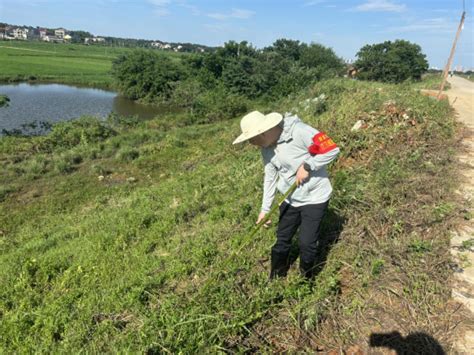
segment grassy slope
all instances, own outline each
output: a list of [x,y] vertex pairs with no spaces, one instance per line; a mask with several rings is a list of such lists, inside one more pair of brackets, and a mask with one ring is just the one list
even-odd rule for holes
[[[449,341],[449,261],[447,228],[456,212],[451,194],[456,182],[454,174],[455,125],[449,105],[419,95],[409,86],[394,86],[337,80],[326,82],[272,107],[283,112],[294,106],[305,121],[329,133],[342,148],[341,156],[330,170],[335,191],[323,230],[326,239],[340,239],[328,252],[327,261],[313,289],[300,283],[295,264],[288,280],[267,283],[269,249],[274,239],[274,227],[260,232],[252,241],[246,239],[259,211],[262,174],[259,152],[247,146],[232,147],[230,143],[238,133],[239,120],[199,126],[175,127],[176,116],[133,125],[114,124],[115,136],[95,142],[93,131],[98,132],[97,125],[85,124],[85,128],[74,128],[80,143],[69,148],[68,122],[49,137],[27,139],[6,137],[0,140],[0,162],[5,168],[0,173],[0,284],[0,347],[4,352],[45,351],[115,351],[119,350],[165,352],[230,349],[291,350],[331,349],[350,344],[366,344],[371,332],[424,331],[445,344]],[[322,107],[299,108],[298,102],[323,93],[327,96],[327,111],[320,116],[312,113]],[[369,128],[354,133],[349,130],[357,119],[364,119]],[[243,243],[247,244],[237,256],[232,253]]]
[[[37,42],[9,41],[0,41],[0,81],[14,81],[35,80],[45,82],[51,82],[83,85],[97,87],[111,87],[112,81],[110,74],[113,59],[121,54],[132,50],[128,48],[123,48],[99,46],[89,46],[73,44],[60,44]],[[175,53],[165,53],[169,56],[178,57]]]

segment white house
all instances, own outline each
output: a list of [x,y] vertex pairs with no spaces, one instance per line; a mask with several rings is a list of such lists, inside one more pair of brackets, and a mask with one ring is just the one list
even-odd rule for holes
[[88,44],[92,42],[98,43],[102,43],[105,42],[105,38],[99,37],[93,37],[91,38],[85,38],[84,41],[85,44]]
[[55,35],[55,37],[60,38],[64,38],[64,37],[66,33],[66,29],[63,28],[59,28],[54,31]]
[[40,39],[42,39],[47,36],[47,30],[45,29],[39,29],[39,33]]
[[16,39],[22,40],[26,40],[27,38],[28,32],[29,30],[25,28],[15,28],[13,31],[13,37]]
[[65,39],[60,37],[49,35],[47,35],[43,37],[42,40],[46,42],[50,42],[61,43],[65,41]]

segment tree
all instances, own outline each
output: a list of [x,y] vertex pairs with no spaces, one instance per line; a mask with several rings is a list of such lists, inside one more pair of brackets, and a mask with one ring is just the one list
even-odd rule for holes
[[281,55],[285,58],[295,61],[300,60],[301,51],[306,45],[301,43],[297,40],[283,39],[278,39],[271,46],[264,49],[266,51],[272,51],[277,53]]
[[344,69],[344,64],[342,60],[336,55],[332,49],[316,43],[312,43],[308,46],[304,46],[301,51],[300,62],[301,66],[308,68],[319,68],[323,72],[327,72],[328,76],[333,76],[331,74],[337,74],[341,73]]
[[417,80],[421,79],[421,75],[428,70],[428,63],[425,56],[421,51],[421,47],[417,45],[404,40],[397,40],[393,42],[387,41],[381,43],[362,47],[357,54],[357,58],[355,65],[358,72],[357,77],[364,80],[371,80],[398,83],[408,79],[413,79]]
[[134,100],[141,99],[153,100],[157,98],[168,99],[171,95],[174,82],[185,79],[187,74],[180,64],[174,62],[166,56],[152,52],[143,50],[137,50],[120,56],[113,62],[112,73],[117,84],[119,91],[126,96]]

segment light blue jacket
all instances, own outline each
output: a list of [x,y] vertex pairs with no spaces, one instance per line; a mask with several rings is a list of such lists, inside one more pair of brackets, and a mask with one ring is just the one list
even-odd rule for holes
[[318,204],[328,201],[332,192],[332,188],[325,166],[335,159],[339,151],[339,147],[323,154],[311,155],[308,151],[308,147],[313,143],[312,139],[319,131],[304,123],[296,116],[286,116],[280,124],[283,130],[275,146],[260,149],[261,151],[265,170],[262,207],[261,212],[269,212],[277,189],[283,194],[288,190],[295,181],[298,168],[305,162],[309,164],[311,168],[310,177],[306,182],[298,187],[286,201],[293,206],[297,207],[309,204]]

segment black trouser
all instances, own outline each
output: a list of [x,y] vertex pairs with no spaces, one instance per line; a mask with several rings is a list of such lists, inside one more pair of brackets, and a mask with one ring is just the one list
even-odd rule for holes
[[[294,207],[285,202],[280,207],[280,214],[277,232],[277,240],[272,249],[272,269],[283,271],[283,263],[287,263],[291,245],[291,241],[299,226],[300,228],[299,240],[300,258],[300,269],[302,274],[311,279],[315,265],[317,250],[317,243],[320,233],[320,227],[322,219],[327,209],[328,201],[326,203],[306,205],[299,207]],[[277,276],[283,276],[287,272],[280,272],[276,271]]]

